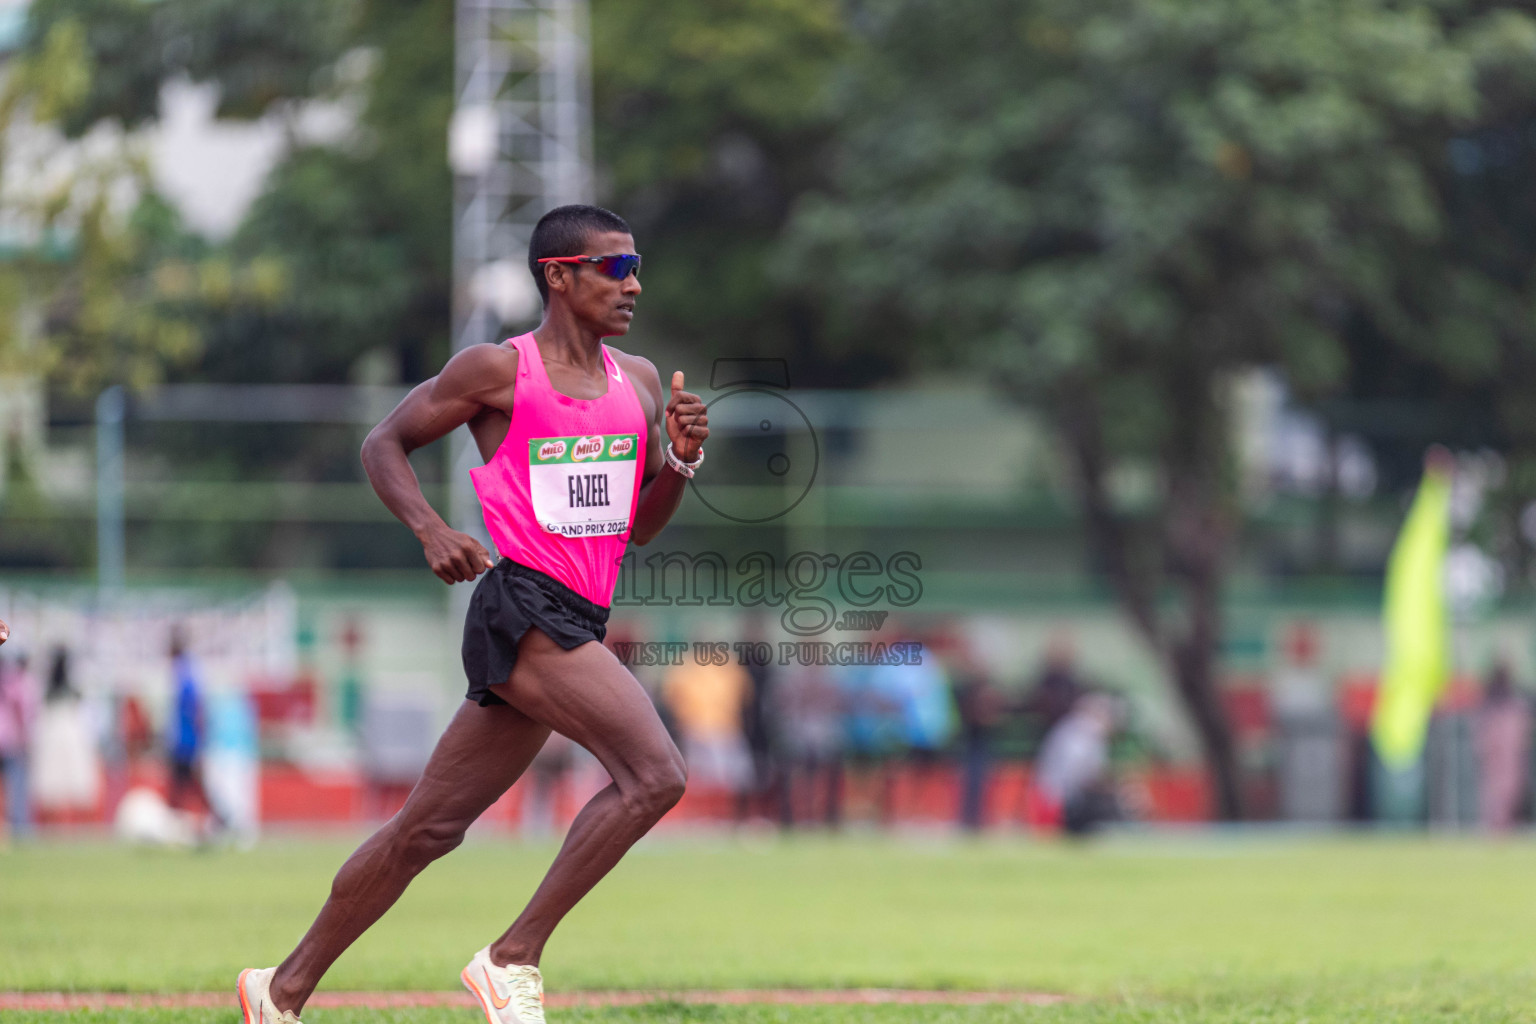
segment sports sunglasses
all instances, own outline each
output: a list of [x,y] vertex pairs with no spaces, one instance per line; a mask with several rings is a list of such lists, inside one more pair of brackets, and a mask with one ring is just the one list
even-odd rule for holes
[[638,276],[642,260],[639,254],[611,254],[602,256],[583,255],[560,257],[547,257],[537,260],[540,264],[555,263],[592,264],[602,274],[616,280],[623,280],[633,273]]

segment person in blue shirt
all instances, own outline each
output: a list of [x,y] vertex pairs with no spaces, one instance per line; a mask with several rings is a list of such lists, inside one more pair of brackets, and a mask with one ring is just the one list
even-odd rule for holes
[[195,664],[188,652],[180,628],[172,630],[170,649],[172,664],[174,694],[167,729],[167,740],[170,775],[167,802],[172,808],[199,813],[206,807],[218,823],[218,816],[207,796],[202,780],[201,759],[205,742],[205,728],[202,690]]

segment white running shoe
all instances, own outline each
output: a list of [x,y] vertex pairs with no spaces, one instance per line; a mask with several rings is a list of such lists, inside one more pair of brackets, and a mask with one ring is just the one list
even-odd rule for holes
[[492,964],[487,947],[478,952],[461,973],[461,980],[475,996],[485,1013],[489,1024],[545,1024],[542,979],[537,967],[530,965],[513,965],[501,967]]
[[243,1014],[243,1024],[302,1024],[292,1011],[283,1011],[280,1015],[270,1001],[268,992],[276,967],[263,969],[245,969],[240,973],[237,983],[237,990]]

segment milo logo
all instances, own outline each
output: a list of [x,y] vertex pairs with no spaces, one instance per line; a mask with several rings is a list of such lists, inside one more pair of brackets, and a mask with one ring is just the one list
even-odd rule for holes
[[604,448],[604,439],[600,434],[581,438],[576,441],[572,454],[573,461],[581,461],[600,458]]
[[537,457],[541,462],[559,458],[564,455],[567,449],[567,442],[562,439],[557,439],[546,442],[538,449]]
[[615,439],[609,446],[608,452],[609,458],[618,458],[630,453],[634,447],[634,441],[633,437],[626,436]]

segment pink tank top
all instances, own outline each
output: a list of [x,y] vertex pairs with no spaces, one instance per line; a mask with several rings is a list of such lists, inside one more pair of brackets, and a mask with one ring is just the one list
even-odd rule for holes
[[645,445],[649,425],[634,386],[603,345],[608,391],[592,401],[572,398],[553,389],[532,333],[509,340],[519,353],[513,411],[505,439],[487,464],[470,470],[488,531],[501,555],[554,578],[593,603],[609,607],[635,512],[645,464]]

